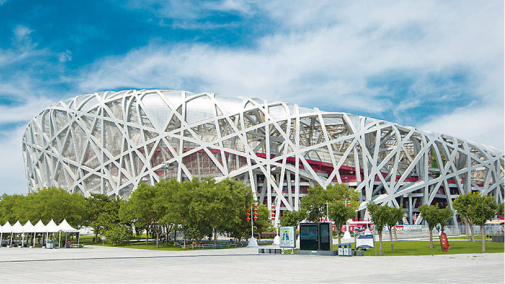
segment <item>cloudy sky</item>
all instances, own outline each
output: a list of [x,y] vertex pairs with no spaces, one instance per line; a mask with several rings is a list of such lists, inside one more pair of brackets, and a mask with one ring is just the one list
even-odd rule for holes
[[0,0],[0,194],[27,193],[21,149],[21,139],[26,123],[44,108],[60,100],[97,91],[152,88],[188,90],[195,93],[206,92],[292,102],[307,107],[317,107],[322,110],[354,113],[455,136],[503,149],[504,137],[504,0],[472,1],[327,1],[160,1],[155,0],[49,1]]

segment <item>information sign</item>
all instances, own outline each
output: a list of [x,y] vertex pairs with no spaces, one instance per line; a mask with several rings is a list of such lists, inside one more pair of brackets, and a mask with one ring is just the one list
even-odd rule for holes
[[374,248],[374,236],[370,234],[368,235],[362,235],[357,238],[355,247],[358,249],[359,248],[367,249],[372,248]]
[[295,248],[295,239],[296,241],[295,234],[295,227],[281,227],[280,230],[280,247],[283,248]]

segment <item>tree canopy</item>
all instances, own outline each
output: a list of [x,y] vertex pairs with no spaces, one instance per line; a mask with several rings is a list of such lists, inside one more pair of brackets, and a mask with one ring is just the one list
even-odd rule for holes
[[323,218],[329,210],[329,204],[342,203],[356,211],[359,206],[359,194],[355,189],[343,184],[331,184],[325,189],[319,185],[309,187],[307,195],[301,198],[301,211],[306,212],[310,220]]
[[0,200],[0,221],[2,224],[8,221],[12,223],[18,220],[23,223],[29,220],[35,222],[41,219],[46,225],[52,218],[57,224],[66,219],[69,224],[74,227],[86,225],[88,221],[88,212],[86,199],[81,194],[72,194],[60,188],[51,187],[45,188],[25,196],[21,195],[3,195]]
[[375,227],[378,232],[379,236],[379,254],[382,254],[382,233],[386,225],[389,229],[392,248],[393,252],[394,250],[392,235],[393,228],[399,220],[403,217],[404,213],[401,208],[391,207],[387,205],[378,205],[371,201],[368,205],[368,209]]
[[433,248],[433,230],[437,225],[441,225],[441,232],[443,229],[448,220],[453,216],[453,211],[449,208],[440,209],[438,205],[432,205],[428,206],[427,204],[422,204],[419,208],[421,215],[428,225],[430,233],[430,248]]

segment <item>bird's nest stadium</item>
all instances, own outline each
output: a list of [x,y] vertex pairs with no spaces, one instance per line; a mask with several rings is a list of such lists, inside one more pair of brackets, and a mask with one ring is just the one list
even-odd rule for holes
[[404,208],[411,224],[418,207],[423,204],[437,204],[452,207],[452,202],[459,194],[474,191],[494,196],[496,202],[504,202],[504,152],[500,150],[447,135],[429,132],[385,121],[339,112],[327,112],[282,102],[269,102],[257,99],[228,97],[210,93],[195,94],[183,91],[147,90],[129,90],[117,92],[104,92],[80,96],[60,102],[44,110],[29,122],[23,137],[23,154],[29,193],[44,187],[55,186],[83,194],[100,193],[128,198],[141,181],[153,184],[162,179],[176,178],[180,181],[211,176],[218,180],[229,178],[244,182],[256,192],[257,202],[276,207],[274,222],[278,222],[283,210],[299,210],[301,200],[309,186],[318,184],[324,187],[332,183],[344,183],[360,192],[361,203],[359,217],[367,219],[365,212],[367,202],[385,203]]

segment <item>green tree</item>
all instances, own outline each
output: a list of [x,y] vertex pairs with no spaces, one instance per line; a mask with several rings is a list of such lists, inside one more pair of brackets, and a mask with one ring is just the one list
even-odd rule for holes
[[[155,185],[159,192],[156,201],[155,205],[158,211],[162,212],[161,217],[158,221],[159,224],[165,227],[165,229],[167,236],[172,230],[178,226],[180,216],[177,210],[178,205],[178,201],[177,196],[181,189],[181,185],[176,179],[172,179],[168,181],[162,180]],[[168,236],[165,241],[168,245]]]
[[95,239],[98,239],[98,235],[101,233],[102,229],[105,225],[103,221],[104,218],[100,218],[100,215],[105,211],[105,207],[108,202],[110,202],[110,198],[106,195],[102,194],[91,194],[91,196],[87,198],[88,206],[87,205],[89,219],[88,217],[88,225],[92,227],[95,235]]
[[317,186],[307,188],[307,195],[301,198],[301,210],[308,213],[308,218],[311,220],[317,220],[321,218],[325,215],[327,203],[328,199],[327,192],[324,188],[319,185],[315,185]]
[[344,203],[352,208],[356,211],[359,206],[359,193],[353,188],[351,188],[344,184],[329,184],[326,189],[322,188],[319,184],[313,187],[309,187],[307,195],[301,198],[301,211],[308,213],[308,218],[311,220],[321,218],[329,212],[329,205],[335,203]]
[[429,228],[430,236],[430,247],[432,250],[433,246],[433,228],[435,228],[439,223],[440,219],[438,206],[434,206],[434,205],[429,206],[426,204],[424,204],[419,207],[419,210],[423,218],[427,223]]
[[17,221],[18,217],[18,208],[16,204],[20,204],[19,203],[24,201],[25,196],[21,195],[10,195],[4,194],[1,196],[0,203],[0,219],[1,225],[5,224],[8,221],[12,224]]
[[105,232],[105,237],[115,245],[122,245],[126,243],[130,240],[132,236],[131,232],[131,228],[127,226],[119,224],[116,224],[111,227]]
[[300,222],[306,219],[307,219],[308,215],[306,212],[301,211],[297,211],[293,210],[295,211],[284,211],[283,215],[280,220],[282,226],[293,226],[297,227]]
[[[158,221],[165,215],[163,211],[159,210],[161,208],[155,205],[159,192],[156,187],[143,183],[141,183],[133,193],[128,201],[131,204],[124,207],[130,211],[135,221],[136,228],[138,222],[141,227],[147,227],[154,231],[156,238],[156,248],[159,248],[159,236],[161,232],[161,226],[158,225]],[[146,234],[146,245],[148,242],[148,234]]]
[[482,196],[475,193],[474,203],[472,204],[468,213],[473,223],[480,226],[481,231],[482,247],[482,251],[485,252],[485,243],[484,226],[487,220],[492,219],[496,215],[497,205],[492,196]]
[[390,236],[391,248],[392,252],[394,252],[393,232],[396,228],[396,224],[402,219],[404,215],[404,211],[400,208],[394,207],[388,207],[389,211],[387,216],[386,225],[389,231]]
[[465,222],[466,232],[468,238],[468,231],[472,232],[471,233],[471,238],[473,242],[475,242],[475,238],[473,228],[473,223],[470,214],[470,209],[473,203],[474,205],[476,201],[475,199],[478,194],[472,193],[466,193],[468,194],[463,194],[461,195],[453,201],[453,207]]
[[504,203],[499,203],[501,204],[498,204],[497,210],[497,214],[501,216],[504,216]]
[[[270,214],[270,212],[267,207],[266,205],[262,204],[258,206],[258,213],[257,220],[254,220],[253,225],[254,223],[254,229],[258,234],[260,237],[262,232],[270,231],[272,229],[271,224],[272,224],[269,218]],[[250,226],[248,226],[248,232],[250,232]]]
[[336,230],[337,232],[338,244],[341,244],[341,229],[344,224],[346,224],[347,220],[353,218],[356,214],[355,208],[351,206],[347,206],[347,205],[341,202],[334,202],[329,205],[329,218],[331,218],[335,223]]
[[206,224],[212,228],[214,235],[214,244],[217,245],[217,233],[229,233],[233,227],[238,225],[242,222],[241,217],[246,208],[249,208],[253,200],[251,190],[242,183],[235,182],[229,179],[224,180],[218,183],[211,179],[206,179],[198,185],[198,193],[194,198],[190,205],[193,223],[202,229],[202,234],[206,229]]
[[439,210],[439,216],[440,232],[444,232],[444,229],[447,224],[448,221],[453,217],[454,213],[450,208],[447,207]]
[[382,233],[385,226],[387,225],[390,213],[389,207],[386,205],[381,206],[374,203],[375,202],[370,202],[368,205],[368,210],[370,214],[376,230],[378,231],[379,237],[379,254],[382,255]]

